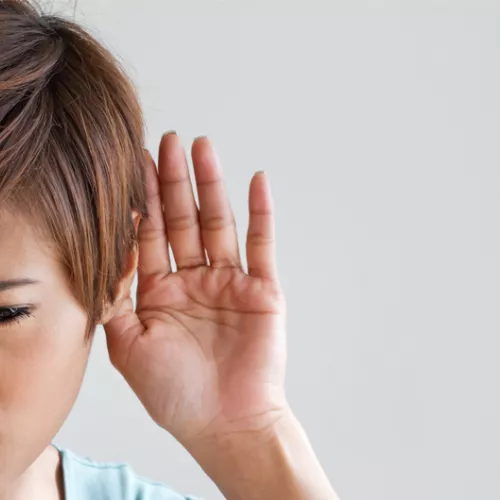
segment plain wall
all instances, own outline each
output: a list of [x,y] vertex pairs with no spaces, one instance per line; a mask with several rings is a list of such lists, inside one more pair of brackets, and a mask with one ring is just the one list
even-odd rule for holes
[[[211,136],[221,157],[240,233],[240,245],[244,245],[249,180],[256,169],[268,171],[276,207],[279,271],[289,304],[287,394],[341,500],[492,500],[500,498],[499,339],[500,217],[500,3],[480,1],[346,1],[79,0],[75,17],[120,58],[139,89],[147,123],[149,148],[155,156],[162,132],[175,128],[188,150],[197,134]],[[103,330],[98,330],[89,368],[77,403],[55,442],[99,461],[129,462],[139,474],[165,482],[180,491],[212,499],[222,498],[216,487],[181,446],[150,419],[129,387],[109,363]],[[51,2],[53,11],[73,15],[72,2]]]

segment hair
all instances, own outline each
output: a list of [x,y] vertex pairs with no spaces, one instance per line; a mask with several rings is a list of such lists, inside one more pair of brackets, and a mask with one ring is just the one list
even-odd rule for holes
[[0,0],[0,210],[19,216],[33,225],[53,248],[66,273],[73,294],[88,314],[86,339],[90,339],[102,316],[106,302],[114,306],[116,286],[125,269],[127,254],[138,244],[131,211],[136,209],[143,217],[147,217],[145,178],[144,124],[136,89],[117,59],[81,26],[61,16],[45,14],[39,6],[28,0]]

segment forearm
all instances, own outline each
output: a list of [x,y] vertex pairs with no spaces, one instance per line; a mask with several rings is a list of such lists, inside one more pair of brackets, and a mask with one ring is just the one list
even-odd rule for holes
[[249,433],[243,436],[229,436],[223,440],[219,439],[211,445],[207,444],[193,454],[195,458],[228,500],[273,500],[284,497],[288,500],[338,500],[338,499],[312,448],[308,438],[298,420],[291,414],[282,419],[265,432]]

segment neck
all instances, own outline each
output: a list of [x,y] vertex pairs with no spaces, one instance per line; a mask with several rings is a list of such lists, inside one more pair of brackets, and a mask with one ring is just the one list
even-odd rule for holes
[[42,453],[16,481],[8,490],[4,491],[0,494],[0,500],[64,500],[63,478],[61,461],[59,451],[50,444]]

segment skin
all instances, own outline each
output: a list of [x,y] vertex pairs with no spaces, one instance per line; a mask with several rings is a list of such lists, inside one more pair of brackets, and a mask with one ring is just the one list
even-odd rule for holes
[[[210,141],[203,137],[195,139],[191,151],[199,201],[196,205],[184,150],[175,134],[163,136],[159,150],[158,168],[148,152],[147,173],[149,218],[142,221],[134,214],[140,247],[129,255],[126,271],[119,284],[117,306],[107,308],[102,319],[112,364],[120,371],[155,422],[173,435],[193,456],[229,499],[275,498],[336,500],[337,498],[287,400],[284,388],[286,356],[285,301],[278,278],[275,256],[273,203],[266,175],[258,172],[251,180],[249,192],[249,223],[245,250],[248,270],[243,269],[232,210],[226,195],[220,162]],[[33,498],[50,500],[62,498],[58,457],[49,443],[64,421],[77,397],[91,346],[84,344],[84,313],[75,302],[48,244],[36,240],[28,225],[19,223],[13,215],[1,218],[0,233],[10,235],[0,241],[0,280],[24,277],[39,279],[41,283],[0,292],[0,308],[35,302],[34,316],[0,328],[0,500]],[[138,278],[136,308],[129,293],[136,270]],[[167,246],[171,247],[177,269],[174,273]]]
[[34,494],[29,496],[35,486],[39,468],[44,469],[50,461],[50,451],[33,467],[26,471],[44,450],[62,425],[75,401],[82,381],[91,345],[84,343],[85,313],[73,298],[58,263],[51,254],[49,244],[39,240],[29,226],[13,215],[4,213],[0,219],[0,234],[9,236],[0,238],[0,280],[28,277],[40,283],[6,289],[0,292],[0,308],[11,307],[33,304],[32,316],[10,324],[0,324],[0,498],[35,498]]

